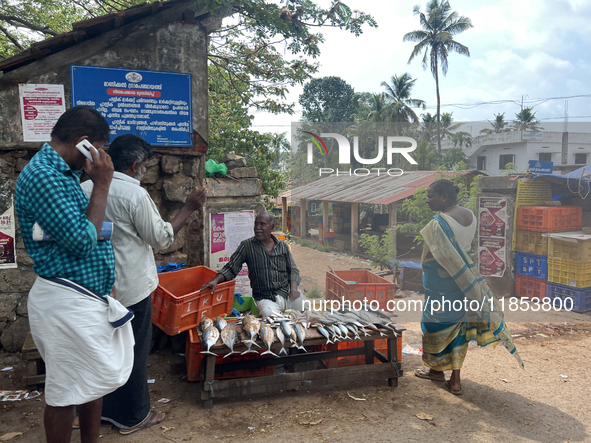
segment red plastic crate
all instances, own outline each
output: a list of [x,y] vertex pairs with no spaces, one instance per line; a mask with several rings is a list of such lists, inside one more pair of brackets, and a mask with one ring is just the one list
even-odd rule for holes
[[521,230],[541,232],[549,232],[572,231],[580,230],[582,225],[582,207],[578,206],[559,206],[555,207],[537,206],[522,206],[518,208],[517,217],[517,229]]
[[199,266],[191,268],[159,274],[159,284],[157,288],[152,294],[152,323],[169,335],[174,335],[192,328],[196,327],[203,316],[213,318],[231,313],[233,304],[235,280],[218,284],[214,293],[212,295],[208,289],[203,293],[198,289],[218,274],[217,272],[204,266]]
[[521,275],[516,275],[516,296],[531,299],[537,297],[541,301],[546,297],[547,285],[547,280],[532,277],[528,277]]
[[326,273],[326,300],[336,300],[341,301],[343,297],[352,303],[352,308],[357,309],[353,304],[355,301],[359,301],[363,304],[366,299],[369,307],[369,301],[377,300],[381,310],[387,310],[387,301],[394,300],[395,292],[395,284],[366,270],[359,270],[357,271],[331,271]]
[[[201,352],[202,350],[196,328],[191,328],[187,335],[186,353],[187,379],[190,381],[199,381],[200,377],[200,370],[201,362],[204,356]],[[255,369],[248,369],[233,371],[229,371],[221,373],[216,373],[214,379],[229,379],[251,377],[265,376],[274,374],[275,366],[267,366]],[[216,358],[216,364],[239,362],[258,359],[260,355],[250,353],[243,356],[239,354],[234,354],[224,359],[222,354]]]

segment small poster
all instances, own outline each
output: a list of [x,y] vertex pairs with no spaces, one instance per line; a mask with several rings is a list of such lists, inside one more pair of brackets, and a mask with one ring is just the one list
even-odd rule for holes
[[19,84],[19,95],[23,133],[23,140],[26,142],[45,142],[50,141],[52,129],[59,118],[65,111],[64,85]]
[[[228,213],[210,214],[210,267],[217,271],[221,270],[229,261],[231,256],[236,250],[242,241],[254,236],[254,211],[242,211],[234,213]],[[248,268],[245,263],[236,278],[235,293],[239,293],[244,296],[252,296],[252,291],[248,274]]]
[[504,238],[507,218],[507,201],[505,198],[495,197],[480,197],[479,218],[479,236],[491,236]]
[[506,258],[505,238],[479,237],[479,244],[478,252],[479,256],[479,268],[480,274],[484,276],[501,277],[504,275],[506,264],[505,256]]
[[15,229],[15,225],[14,206],[12,205],[7,211],[0,215],[0,269],[17,268],[16,258]]

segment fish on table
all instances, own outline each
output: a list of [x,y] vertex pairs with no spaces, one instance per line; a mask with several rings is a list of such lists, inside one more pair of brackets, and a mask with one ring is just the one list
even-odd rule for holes
[[307,351],[304,346],[304,342],[306,335],[305,329],[307,329],[300,323],[296,323],[295,325],[294,323],[294,328],[296,335],[298,343],[298,344],[297,348],[303,350],[307,353]]
[[209,350],[210,348],[215,345],[220,335],[219,331],[215,326],[211,326],[206,328],[202,335],[201,341],[202,347],[206,348],[206,350],[200,352],[206,354],[217,355]]
[[281,328],[282,327],[277,327],[276,332],[277,337],[279,341],[281,344],[281,348],[279,352],[278,351],[278,355],[281,355],[283,353],[288,356],[288,352],[285,348],[285,336]]
[[204,317],[200,320],[199,325],[199,326],[202,332],[203,332],[208,328],[211,326],[213,326],[213,320],[208,317]]
[[233,323],[228,323],[223,329],[220,334],[223,343],[230,349],[230,353],[229,353],[222,358],[225,358],[232,354],[238,354],[238,352],[234,351],[234,347],[239,340],[239,338],[236,327]]
[[261,323],[259,331],[259,334],[263,342],[267,346],[267,350],[260,355],[270,354],[276,357],[279,356],[271,351],[271,347],[275,339],[275,333],[273,329],[269,325],[265,323]]
[[213,324],[221,333],[227,324],[226,320],[219,316],[218,316],[214,319]]

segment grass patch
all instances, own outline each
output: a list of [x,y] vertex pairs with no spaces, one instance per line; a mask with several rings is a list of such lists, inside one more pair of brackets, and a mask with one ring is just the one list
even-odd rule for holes
[[317,250],[321,252],[331,252],[331,247],[327,245],[321,245],[306,239],[296,239],[294,242],[300,246],[311,248]]
[[316,286],[315,286],[305,294],[306,298],[311,299],[321,299],[325,298],[325,293]]

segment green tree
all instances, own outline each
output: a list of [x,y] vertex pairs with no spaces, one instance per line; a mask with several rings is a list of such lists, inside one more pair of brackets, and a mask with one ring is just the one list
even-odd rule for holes
[[455,148],[448,149],[442,158],[441,162],[442,166],[451,171],[455,170],[460,163],[468,164],[469,160],[465,153],[459,148]]
[[446,112],[441,115],[441,135],[442,139],[448,138],[452,138],[453,134],[452,130],[453,131],[457,130],[460,126],[460,124],[453,124],[453,113]]
[[535,118],[535,112],[533,112],[533,107],[525,107],[518,113],[516,113],[516,119],[513,123],[512,128],[515,131],[525,131],[538,132],[544,129],[540,125],[540,121]]
[[425,101],[418,99],[411,98],[412,89],[416,80],[411,77],[409,73],[405,73],[400,76],[394,74],[391,78],[391,85],[384,81],[380,83],[385,89],[386,107],[384,110],[387,116],[388,120],[397,123],[397,135],[400,136],[401,132],[402,123],[411,122],[411,121],[416,123],[420,120],[412,108],[420,108],[425,109]]
[[454,149],[457,145],[461,151],[463,146],[470,147],[472,146],[472,137],[470,133],[462,131],[452,134],[451,138],[453,143]]
[[510,131],[509,124],[505,119],[505,113],[495,114],[495,120],[493,121],[488,120],[492,127],[492,129],[488,128],[483,129],[479,132],[482,134],[488,134],[508,132]]
[[421,135],[421,139],[430,142],[435,139],[436,135],[437,125],[437,121],[436,117],[427,112],[427,113],[420,115],[423,121],[421,126],[422,130]]
[[413,13],[420,16],[421,30],[412,31],[404,35],[403,41],[417,42],[412,52],[408,64],[417,56],[423,52],[422,66],[426,70],[428,63],[435,79],[436,85],[437,109],[437,145],[438,153],[441,153],[441,147],[440,124],[441,120],[440,107],[439,76],[439,64],[445,77],[448,69],[448,52],[455,52],[462,55],[470,56],[469,48],[454,40],[454,36],[473,27],[470,18],[459,16],[457,12],[453,11],[447,0],[430,0],[426,7],[426,14],[422,13],[418,5],[414,7]]
[[376,235],[361,234],[359,238],[359,244],[365,251],[372,261],[372,266],[377,267],[381,270],[383,270],[389,267],[396,256],[396,252],[394,249],[394,241],[395,229],[390,228],[380,237]]
[[357,110],[357,99],[355,95],[354,90],[349,84],[339,77],[331,76],[311,80],[305,84],[303,92],[298,99],[303,108],[302,116],[306,122],[348,122],[353,120],[353,116]]
[[413,153],[414,157],[417,162],[417,170],[425,171],[432,170],[433,166],[438,164],[440,156],[436,151],[428,142],[424,140],[420,140],[417,145],[417,147]]

